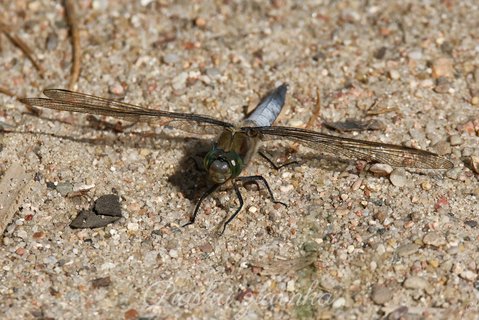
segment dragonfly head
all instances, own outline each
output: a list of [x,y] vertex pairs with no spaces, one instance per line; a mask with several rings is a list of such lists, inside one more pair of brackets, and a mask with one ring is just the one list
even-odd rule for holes
[[231,178],[233,178],[239,175],[241,171],[243,166],[243,162],[241,158],[237,153],[232,151],[226,152],[214,146],[207,154],[204,159],[204,165],[210,179],[213,183],[221,184],[225,182]]

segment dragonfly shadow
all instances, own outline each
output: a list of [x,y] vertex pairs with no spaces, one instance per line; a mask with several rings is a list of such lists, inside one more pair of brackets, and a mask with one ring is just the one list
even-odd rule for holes
[[280,167],[279,171],[288,170],[288,168],[300,165],[307,165],[308,167],[312,167],[328,171],[343,171],[356,163],[353,161],[339,158],[332,156],[321,154],[316,154],[312,152],[302,151],[298,152],[293,150],[284,149],[284,147],[274,148],[268,147],[270,148],[260,148],[260,152],[267,155],[268,159],[260,159],[259,161],[273,162],[272,166],[276,165],[276,166]]
[[168,182],[178,189],[183,195],[183,196],[191,201],[198,200],[201,194],[200,193],[205,191],[208,186],[207,174],[203,166],[203,159],[204,157],[211,147],[211,141],[205,140],[189,139],[191,140],[186,141],[182,147],[183,151],[183,156],[179,160],[175,166],[175,172],[168,177]]
[[118,132],[114,133],[110,130],[95,130],[99,132],[98,137],[87,138],[78,136],[66,135],[56,133],[15,130],[4,130],[0,133],[15,134],[19,134],[50,137],[53,138],[99,146],[109,146],[114,145],[119,146],[123,146],[131,148],[143,148],[160,149],[164,147],[160,145],[162,142],[169,143],[185,143],[183,142],[193,139],[187,136],[177,136],[162,132],[158,133],[140,132]]

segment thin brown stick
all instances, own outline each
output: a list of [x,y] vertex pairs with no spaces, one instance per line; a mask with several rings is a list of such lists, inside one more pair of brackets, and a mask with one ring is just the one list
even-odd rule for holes
[[33,65],[38,71],[41,77],[43,77],[44,70],[42,65],[40,63],[36,58],[33,52],[27,44],[18,36],[14,34],[12,28],[6,24],[2,21],[0,21],[0,32],[4,33],[9,40],[17,47],[21,50],[26,57],[31,61]]
[[[7,88],[2,86],[0,86],[0,94],[3,94],[8,96],[13,97],[20,101],[22,98],[14,93],[14,92]],[[27,104],[25,104],[25,105],[29,112],[30,112],[34,115],[37,116],[41,114],[41,112],[39,109]]]
[[0,86],[0,94],[3,94],[8,96],[17,98],[18,100],[18,97],[14,94],[16,93],[14,93],[7,88]]
[[316,91],[317,97],[316,104],[312,114],[307,123],[305,129],[311,129],[311,128],[314,124],[316,120],[316,119],[320,117],[321,107],[321,103],[320,90],[318,87]]
[[81,58],[81,54],[80,37],[76,12],[75,5],[73,0],[65,0],[64,3],[66,14],[67,22],[70,28],[71,41],[72,45],[72,65],[70,79],[68,86],[70,90],[73,90],[75,85],[78,80],[80,74]]
[[[316,93],[317,95],[316,104],[312,114],[309,119],[305,127],[305,129],[310,129],[312,128],[316,120],[320,115],[321,107],[321,103],[320,90],[321,89],[317,88]],[[294,153],[298,151],[300,143],[295,142],[291,147],[290,149],[290,153]]]

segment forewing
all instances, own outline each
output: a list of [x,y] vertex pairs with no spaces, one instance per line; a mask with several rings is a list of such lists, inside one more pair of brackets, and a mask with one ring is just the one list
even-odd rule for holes
[[271,127],[244,127],[240,129],[251,135],[259,134],[263,140],[282,139],[296,141],[303,144],[321,154],[323,153],[330,154],[336,157],[348,160],[357,159],[388,164],[397,167],[405,167],[425,169],[449,169],[454,166],[450,161],[433,153],[426,151],[397,145],[374,142],[329,135],[309,130],[299,128],[276,126]]
[[48,98],[25,98],[20,100],[27,104],[56,110],[77,112],[90,114],[116,117],[126,119],[130,121],[146,121],[158,123],[164,126],[168,125],[185,131],[198,133],[198,131],[203,131],[207,133],[215,133],[226,127],[232,127],[232,124],[206,116],[194,114],[182,113],[150,109],[135,105],[114,100],[61,89],[48,89],[43,91]]

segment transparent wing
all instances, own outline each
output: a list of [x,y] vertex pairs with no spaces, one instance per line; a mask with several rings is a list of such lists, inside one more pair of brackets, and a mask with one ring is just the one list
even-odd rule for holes
[[299,128],[276,126],[271,127],[244,127],[240,129],[250,135],[259,135],[262,140],[284,139],[289,140],[296,141],[303,144],[319,153],[327,153],[339,158],[348,159],[357,159],[388,164],[392,166],[426,169],[448,169],[453,168],[452,162],[436,154],[426,151],[397,145],[374,142],[329,135],[309,130]]
[[20,101],[27,104],[56,110],[77,112],[90,114],[116,117],[125,119],[131,121],[154,121],[164,126],[168,125],[185,131],[198,133],[202,131],[208,134],[219,132],[226,127],[233,127],[232,124],[206,116],[194,114],[172,112],[150,109],[114,100],[61,89],[46,89],[43,93],[49,98],[25,98]]

